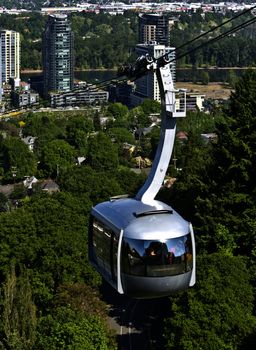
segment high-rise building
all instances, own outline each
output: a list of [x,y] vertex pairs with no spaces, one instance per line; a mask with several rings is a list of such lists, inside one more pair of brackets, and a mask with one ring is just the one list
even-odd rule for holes
[[171,19],[166,15],[156,14],[150,13],[152,14],[139,14],[139,43],[141,44],[148,43],[154,40],[158,44],[169,46],[170,44],[170,31]]
[[45,30],[43,34],[43,69],[44,89],[44,93],[46,96],[50,92],[65,92],[73,89],[74,73],[74,38],[70,23],[67,16],[58,14],[56,15],[50,15],[46,24]]
[[1,48],[0,52],[1,58],[0,60],[1,64],[1,77],[2,83],[8,83],[10,78],[14,78],[19,79],[20,77],[20,33],[10,30],[1,30],[0,32]]
[[[140,78],[136,80],[136,87],[134,92],[131,97],[131,102],[133,106],[139,105],[143,100],[147,98],[159,101],[161,100],[159,87],[156,75],[157,74],[153,72],[149,72],[149,73]],[[168,53],[171,60],[170,67],[171,72],[174,83],[176,75],[175,56],[175,48],[169,47],[164,46],[166,45],[160,45],[155,42],[151,42],[147,44],[138,44],[136,47],[137,56],[148,55],[151,57],[157,58],[162,56]]]

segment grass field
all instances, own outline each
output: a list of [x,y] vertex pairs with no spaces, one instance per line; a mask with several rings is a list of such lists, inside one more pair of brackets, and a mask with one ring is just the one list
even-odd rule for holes
[[198,84],[187,82],[177,82],[175,85],[176,88],[182,88],[187,89],[188,92],[197,92],[201,94],[204,94],[206,99],[210,98],[215,99],[228,99],[232,90],[230,88],[227,84],[215,83],[209,83],[208,85]]

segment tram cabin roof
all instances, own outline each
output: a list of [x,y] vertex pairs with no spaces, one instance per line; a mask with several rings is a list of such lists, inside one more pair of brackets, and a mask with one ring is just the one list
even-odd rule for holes
[[95,217],[99,219],[109,227],[112,229],[125,230],[125,236],[129,238],[140,239],[144,239],[146,233],[147,239],[165,239],[183,236],[189,233],[189,223],[185,220],[175,211],[169,206],[162,202],[154,200],[151,205],[145,204],[138,200],[129,198],[124,199],[110,200],[111,201],[101,203],[95,206],[92,212]]

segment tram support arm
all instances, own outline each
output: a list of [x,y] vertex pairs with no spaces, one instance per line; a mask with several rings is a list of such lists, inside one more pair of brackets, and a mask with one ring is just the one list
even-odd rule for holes
[[161,117],[162,119],[161,123],[160,138],[154,161],[149,175],[146,181],[142,187],[138,192],[136,196],[136,199],[141,201],[146,204],[151,204],[161,187],[163,183],[168,167],[172,153],[174,144],[176,129],[176,117],[185,117],[185,104],[186,98],[184,90],[181,100],[179,100],[179,110],[177,107],[175,94],[179,91],[174,88],[173,81],[169,64],[160,67],[158,66],[155,71],[160,90],[161,104]]

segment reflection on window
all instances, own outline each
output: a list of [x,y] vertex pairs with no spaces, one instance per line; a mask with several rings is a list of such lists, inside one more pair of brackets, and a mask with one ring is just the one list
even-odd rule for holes
[[192,256],[192,247],[190,234],[182,237],[170,239],[162,241],[154,241],[130,239],[126,238],[124,239],[122,247],[122,272],[132,275],[157,277],[162,276],[169,276],[182,274],[191,270],[193,265]]

